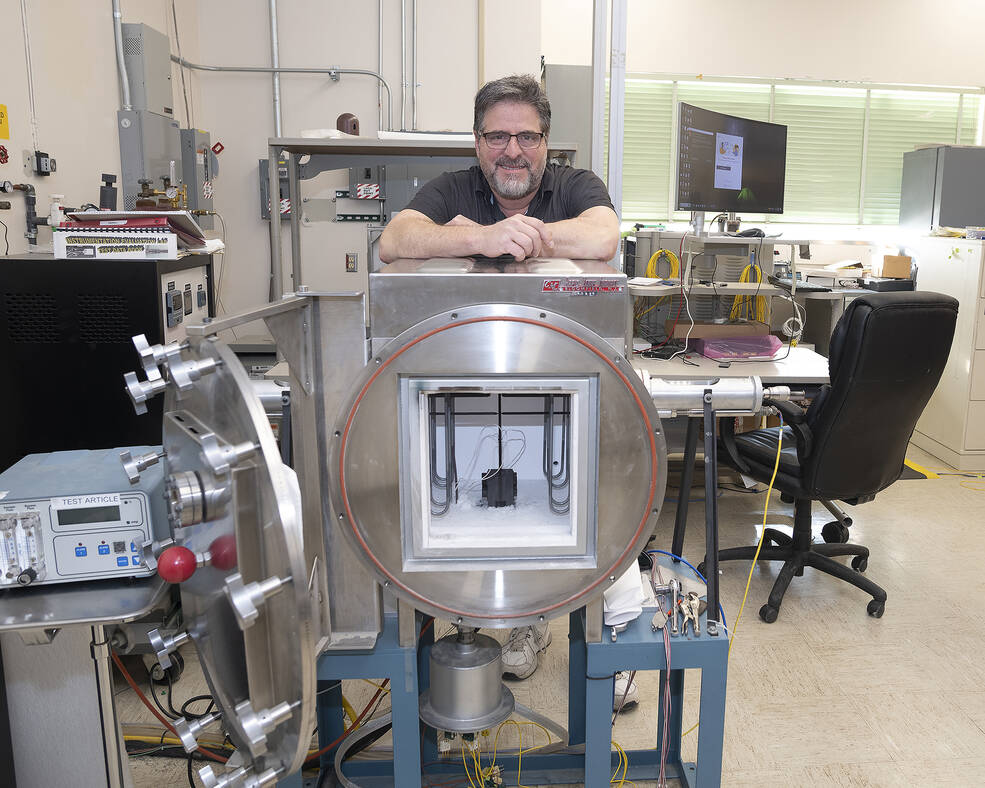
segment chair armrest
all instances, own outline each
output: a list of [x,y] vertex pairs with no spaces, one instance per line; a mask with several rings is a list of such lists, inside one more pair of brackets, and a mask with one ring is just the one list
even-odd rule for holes
[[784,423],[790,426],[798,424],[804,423],[806,418],[806,411],[798,405],[788,401],[776,401],[767,399],[764,403],[776,408],[782,416]]
[[788,401],[777,401],[767,400],[765,402],[778,410],[782,418],[783,424],[790,427],[794,433],[797,441],[798,456],[801,461],[807,458],[811,453],[813,445],[813,435],[806,421],[806,410]]

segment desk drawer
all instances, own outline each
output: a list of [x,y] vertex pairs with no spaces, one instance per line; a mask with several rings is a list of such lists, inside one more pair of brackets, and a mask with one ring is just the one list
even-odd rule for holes
[[985,450],[985,401],[969,402],[968,413],[968,418],[966,427],[965,446],[965,450]]
[[977,326],[975,348],[981,350],[985,350],[985,298],[978,300],[977,309]]
[[971,387],[970,400],[985,400],[985,350],[975,350],[972,355],[971,382]]

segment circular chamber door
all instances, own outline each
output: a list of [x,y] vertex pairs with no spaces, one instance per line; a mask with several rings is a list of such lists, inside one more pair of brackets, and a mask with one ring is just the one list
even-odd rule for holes
[[384,586],[423,612],[474,626],[511,626],[555,617],[595,599],[629,567],[654,531],[666,484],[665,441],[651,398],[627,360],[600,336],[571,319],[524,305],[484,304],[435,315],[394,338],[369,364],[347,399],[330,438],[331,504],[338,525]]
[[[315,641],[313,610],[302,543],[300,494],[295,473],[282,462],[267,416],[242,366],[228,347],[212,338],[193,339],[183,347],[154,348],[166,381],[163,435],[166,489],[174,545],[154,545],[159,573],[173,581],[179,581],[184,626],[195,647],[226,731],[244,758],[232,782],[255,779],[264,785],[301,768],[314,726],[315,692]],[[182,729],[190,747],[196,729]]]

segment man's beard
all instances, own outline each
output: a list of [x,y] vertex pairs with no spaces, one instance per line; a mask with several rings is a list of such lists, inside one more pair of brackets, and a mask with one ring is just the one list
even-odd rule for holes
[[[522,157],[512,159],[506,156],[500,156],[488,171],[484,165],[482,169],[494,193],[501,198],[513,200],[528,196],[537,190],[541,182],[544,169],[535,172],[529,161]],[[497,170],[497,166],[522,166],[526,168],[526,173],[520,172],[509,175]]]

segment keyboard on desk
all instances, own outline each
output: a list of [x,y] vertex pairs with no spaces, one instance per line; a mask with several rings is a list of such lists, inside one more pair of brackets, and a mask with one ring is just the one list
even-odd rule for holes
[[[796,288],[798,292],[830,292],[830,287],[811,282],[798,279],[796,283]],[[770,276],[768,280],[772,283],[787,290],[792,290],[792,283],[790,277],[774,277]]]

